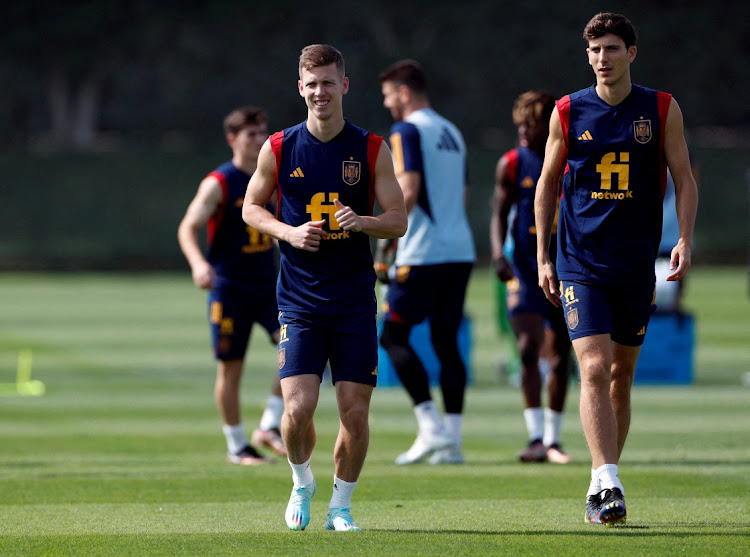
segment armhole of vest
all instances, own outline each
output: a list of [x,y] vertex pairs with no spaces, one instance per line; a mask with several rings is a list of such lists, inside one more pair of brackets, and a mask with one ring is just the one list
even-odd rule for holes
[[369,189],[369,201],[370,215],[372,215],[374,211],[375,195],[375,188],[374,190],[376,174],[375,171],[378,154],[383,141],[383,137],[372,133],[368,133],[367,142],[367,159],[370,178]]
[[664,150],[666,130],[667,117],[672,98],[671,94],[659,91],[657,91],[657,101],[660,123],[659,146],[659,173],[662,201],[666,193],[667,177],[667,167]]
[[284,135],[284,131],[280,131],[272,135],[269,140],[272,151],[275,157],[276,167],[276,174],[277,178],[276,183],[277,200],[276,207],[276,218],[280,219],[281,204],[282,198],[282,191],[279,178],[279,173],[281,162],[282,147]]
[[506,169],[508,176],[512,183],[517,185],[518,173],[519,157],[519,153],[518,149],[513,149],[509,151],[505,154],[506,162]]
[[218,212],[210,217],[206,227],[207,233],[207,241],[210,246],[213,242],[214,237],[223,219],[227,206],[229,195],[227,179],[225,174],[219,171],[213,171],[206,177],[213,177],[219,182],[222,192],[222,202]]
[[570,109],[570,96],[568,94],[555,102],[557,108],[566,149],[569,149],[569,141],[568,137],[569,131]]

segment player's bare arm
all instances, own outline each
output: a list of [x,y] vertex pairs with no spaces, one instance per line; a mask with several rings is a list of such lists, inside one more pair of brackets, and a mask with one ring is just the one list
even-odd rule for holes
[[212,289],[216,276],[214,270],[205,258],[198,237],[199,231],[205,228],[210,218],[216,211],[222,202],[222,191],[218,180],[212,176],[208,176],[201,183],[195,196],[189,205],[183,218],[178,228],[178,241],[182,251],[191,268],[192,277],[196,286],[205,289]]
[[412,211],[417,202],[422,178],[421,173],[416,171],[405,171],[400,173],[397,177],[398,182],[403,194],[406,208],[408,214]]
[[296,227],[287,224],[280,221],[265,208],[275,190],[277,182],[276,167],[276,160],[268,139],[259,153],[257,170],[250,179],[244,200],[242,213],[243,219],[247,224],[264,234],[278,240],[287,242],[296,248],[308,251],[318,251],[321,241],[327,237],[328,233],[322,228],[326,220],[310,221]]
[[492,200],[492,210],[490,226],[490,238],[494,268],[498,278],[504,282],[512,279],[514,275],[512,267],[503,254],[503,247],[508,233],[508,217],[512,206],[515,200],[515,186],[508,173],[506,156],[502,156],[497,164],[495,174],[495,187]]
[[366,216],[358,215],[349,207],[344,205],[338,200],[333,201],[339,209],[334,215],[340,226],[346,230],[361,231],[376,238],[395,238],[403,236],[407,228],[407,214],[402,191],[396,178],[390,150],[384,141],[380,147],[375,167],[375,179],[374,186],[375,196],[383,212],[376,216]]
[[692,244],[693,231],[697,211],[698,195],[697,187],[691,168],[688,151],[684,136],[683,126],[683,117],[679,106],[676,100],[672,99],[668,112],[666,126],[664,147],[666,160],[675,183],[676,207],[680,238],[671,253],[670,268],[673,272],[667,277],[666,281],[674,281],[684,279],[691,266]]
[[557,108],[554,109],[550,119],[549,136],[546,144],[544,161],[542,171],[536,189],[534,207],[537,236],[537,253],[539,284],[548,299],[556,306],[561,306],[560,294],[557,284],[556,272],[549,255],[549,246],[559,192],[560,177],[567,153],[567,149]]

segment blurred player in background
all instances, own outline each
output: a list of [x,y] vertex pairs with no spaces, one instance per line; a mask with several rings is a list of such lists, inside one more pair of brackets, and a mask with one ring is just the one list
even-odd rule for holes
[[[525,404],[524,417],[529,437],[528,446],[517,455],[522,462],[551,462],[565,464],[571,460],[560,446],[560,432],[568,383],[570,344],[562,310],[549,302],[538,285],[536,226],[534,222],[534,197],[537,180],[541,172],[550,119],[555,101],[554,97],[542,91],[527,91],[516,99],[512,112],[513,122],[517,126],[520,145],[504,154],[497,164],[495,179],[495,191],[490,229],[490,237],[495,271],[499,279],[506,283],[506,305],[509,322],[516,337],[521,363],[521,385]],[[542,408],[541,393],[545,377],[547,382],[548,408]],[[512,255],[507,259],[503,250],[509,235],[512,240]],[[539,373],[542,366],[547,366],[547,373]],[[553,259],[556,249],[551,248],[550,254]]]
[[[329,44],[305,46],[300,56],[298,89],[307,106],[307,121],[272,135],[260,151],[258,170],[249,182],[242,216],[249,225],[280,241],[281,267],[277,290],[282,331],[278,362],[285,405],[281,428],[293,477],[293,488],[284,518],[290,530],[304,530],[310,519],[310,501],[317,487],[309,462],[317,440],[314,420],[322,377],[327,361],[336,392],[340,424],[334,451],[335,468],[333,490],[325,525],[326,530],[346,531],[359,530],[351,515],[351,498],[363,466],[369,443],[369,410],[372,393],[377,380],[377,344],[375,278],[369,237],[383,238],[403,236],[407,225],[403,196],[395,177],[391,155],[382,138],[352,124],[343,117],[343,97],[350,87],[342,54]],[[264,208],[276,189],[278,197],[278,218]],[[373,217],[373,205],[376,200],[383,212]]]
[[[537,187],[535,206],[538,247],[539,283],[550,301],[564,308],[569,334],[579,363],[581,378],[580,415],[592,459],[591,479],[584,518],[591,523],[619,523],[628,516],[618,464],[629,429],[631,412],[630,395],[636,364],[653,308],[656,257],[662,228],[662,205],[668,166],[675,182],[679,238],[671,253],[669,282],[684,279],[691,266],[692,239],[698,198],[683,130],[683,117],[678,103],[668,94],[632,84],[629,69],[637,54],[636,31],[628,19],[619,14],[599,13],[584,28],[589,63],[596,76],[596,84],[558,100],[552,115],[543,168]],[[560,174],[565,168],[563,194],[559,209],[557,264],[551,262],[549,244],[558,198]]]
[[[279,333],[275,288],[277,274],[273,243],[270,238],[247,226],[240,215],[249,177],[255,172],[259,150],[268,136],[265,113],[258,108],[244,106],[233,111],[223,120],[226,139],[233,153],[232,160],[223,164],[203,179],[178,228],[178,242],[191,268],[193,280],[198,287],[209,290],[209,319],[215,356],[218,362],[214,396],[224,423],[223,429],[227,444],[229,462],[245,465],[270,463],[248,441],[241,418],[240,403],[240,386],[246,352],[253,324],[257,322],[265,328],[274,343],[278,343]],[[271,391],[259,427],[252,435],[254,445],[267,447],[281,456],[286,455],[279,429],[283,406],[278,374],[274,374]],[[197,234],[205,227],[208,231],[208,249],[204,256]]]
[[[398,180],[404,195],[409,221],[408,231],[398,243],[395,261],[395,276],[388,288],[387,305],[380,342],[387,352],[399,378],[412,400],[418,424],[417,437],[410,449],[397,457],[396,463],[401,465],[420,462],[431,455],[432,464],[463,464],[461,428],[467,371],[458,348],[457,333],[463,317],[464,300],[475,256],[475,248],[465,209],[466,167],[466,149],[463,137],[458,128],[432,109],[427,94],[426,78],[422,67],[414,60],[402,60],[385,69],[379,76],[385,105],[395,120],[390,137]],[[444,422],[431,396],[427,372],[408,340],[412,327],[429,318],[432,345],[440,363],[440,381],[445,413]]]

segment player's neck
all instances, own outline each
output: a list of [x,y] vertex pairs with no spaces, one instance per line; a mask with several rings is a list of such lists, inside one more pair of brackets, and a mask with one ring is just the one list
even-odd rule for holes
[[232,159],[233,165],[247,174],[252,175],[257,168],[257,159],[253,159],[243,158],[241,155],[235,154]]
[[309,114],[308,113],[307,128],[310,133],[319,140],[324,143],[329,141],[335,137],[341,132],[345,125],[345,121],[343,114],[323,120],[318,119]]
[[404,119],[413,113],[419,110],[430,108],[430,104],[425,100],[414,100],[404,107],[402,113],[402,118]]
[[623,78],[617,82],[611,84],[597,83],[596,88],[597,95],[605,102],[611,106],[615,106],[621,103],[630,93],[632,89],[632,83],[630,79]]

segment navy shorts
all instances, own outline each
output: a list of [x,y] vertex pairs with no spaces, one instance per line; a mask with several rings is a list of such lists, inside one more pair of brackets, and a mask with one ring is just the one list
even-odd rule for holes
[[552,330],[559,335],[567,334],[562,309],[555,306],[547,299],[537,282],[539,276],[535,275],[533,281],[530,276],[517,275],[506,283],[506,310],[509,318],[528,313],[540,315],[544,318],[545,327]]
[[317,374],[321,379],[327,362],[330,364],[332,382],[347,381],[375,386],[377,382],[377,366],[378,360],[376,314],[370,313],[351,315],[316,315],[283,311],[279,315],[279,321],[281,325],[278,349],[278,365],[280,378],[306,374]]
[[256,322],[263,326],[271,337],[279,329],[278,312],[275,289],[275,282],[270,281],[266,284],[249,289],[226,284],[216,287],[210,291],[208,296],[209,322],[215,359],[224,361],[244,359],[253,325]]
[[395,280],[388,286],[386,319],[398,323],[417,324],[429,316],[431,323],[438,323],[458,328],[463,317],[463,311],[466,292],[473,264],[469,263],[446,263],[442,264],[413,266],[401,266],[397,268]]
[[525,313],[532,313],[547,316],[551,303],[546,297],[543,290],[538,285],[538,274],[533,276],[521,274],[516,271],[516,276],[506,283],[506,305],[508,316]]
[[638,285],[602,285],[566,280],[559,283],[569,336],[571,340],[601,334],[609,334],[614,342],[628,346],[639,346],[643,343],[650,316],[655,309],[654,302],[655,289],[654,284]]

